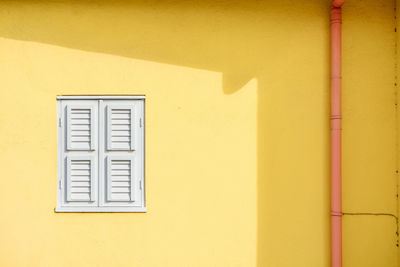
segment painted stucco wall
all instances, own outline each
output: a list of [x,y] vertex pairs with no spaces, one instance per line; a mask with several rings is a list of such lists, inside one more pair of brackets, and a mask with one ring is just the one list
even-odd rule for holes
[[[289,266],[320,267],[329,265],[329,1],[221,1],[0,1],[0,182],[0,266],[200,266],[284,267]],[[394,3],[384,0],[348,1],[344,13],[344,56],[343,133],[344,153],[343,186],[344,212],[382,212],[396,214],[396,126],[394,74],[395,36]],[[56,204],[57,146],[56,94],[146,94],[146,187],[147,213],[112,214],[108,213],[53,213]],[[397,266],[396,221],[389,216],[344,216],[344,266]]]
[[344,215],[343,220],[343,248],[344,266],[397,266],[397,253],[396,218],[390,215],[397,215],[397,174],[396,127],[395,88],[394,82],[395,72],[395,5],[394,1],[356,1],[348,0],[343,10],[343,168],[343,211],[349,213],[384,213],[389,215]]

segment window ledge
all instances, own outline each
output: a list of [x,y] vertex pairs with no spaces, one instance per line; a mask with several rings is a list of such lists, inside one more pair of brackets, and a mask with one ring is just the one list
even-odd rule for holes
[[84,212],[95,212],[93,213],[100,212],[111,212],[109,213],[118,212],[131,212],[140,213],[144,213],[148,210],[144,207],[58,207],[54,209],[56,213],[63,212],[79,212],[77,213]]

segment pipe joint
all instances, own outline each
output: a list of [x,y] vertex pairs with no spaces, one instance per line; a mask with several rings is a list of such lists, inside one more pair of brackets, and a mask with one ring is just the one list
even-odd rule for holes
[[342,24],[342,22],[341,13],[340,15],[334,14],[331,15],[330,24],[333,25],[338,24]]
[[332,120],[341,120],[342,119],[342,115],[331,115],[330,118]]
[[337,19],[332,18],[330,21],[330,23],[331,25],[336,24],[342,24],[342,19],[340,18],[335,18]]
[[332,5],[330,13],[330,20],[331,24],[337,24],[337,23],[341,24],[342,22],[342,11],[341,7],[336,7]]
[[335,216],[342,217],[343,215],[343,213],[342,212],[332,211],[331,212],[331,216]]

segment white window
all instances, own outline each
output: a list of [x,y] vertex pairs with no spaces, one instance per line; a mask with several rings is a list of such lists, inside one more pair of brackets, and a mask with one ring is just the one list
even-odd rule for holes
[[58,96],[58,195],[57,212],[145,212],[144,183],[144,96]]

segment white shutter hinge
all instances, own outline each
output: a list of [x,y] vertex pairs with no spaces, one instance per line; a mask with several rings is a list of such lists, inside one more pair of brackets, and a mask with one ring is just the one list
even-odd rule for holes
[[139,186],[140,190],[142,190],[142,181],[140,181]]
[[61,186],[61,180],[59,180],[59,189],[63,188]]
[[61,118],[59,118],[58,121],[58,126],[61,127]]
[[140,128],[142,128],[142,118],[140,118],[139,123]]

